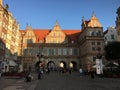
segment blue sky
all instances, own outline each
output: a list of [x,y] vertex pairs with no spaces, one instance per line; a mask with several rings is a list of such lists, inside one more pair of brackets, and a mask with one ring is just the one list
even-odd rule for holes
[[7,4],[9,5],[9,11],[12,12],[14,18],[15,16],[17,20],[20,24],[20,29],[25,29],[26,25],[26,24],[30,25],[35,29],[52,29],[56,21],[57,20],[62,29],[81,29],[81,20],[83,15],[85,20],[89,20],[91,17],[93,10],[101,25],[102,25],[104,30],[106,30],[108,26],[115,26],[116,16],[116,10],[120,5],[120,0],[4,0],[3,3],[4,5]]

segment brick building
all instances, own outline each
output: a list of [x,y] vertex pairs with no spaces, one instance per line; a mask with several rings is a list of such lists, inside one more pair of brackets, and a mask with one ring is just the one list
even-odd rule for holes
[[[76,70],[80,67],[84,68],[89,70],[95,62],[95,58],[96,59],[98,54],[101,54],[99,55],[103,56],[103,50],[104,42],[103,29],[101,25],[95,15],[93,14],[90,20],[86,21],[87,20],[82,19],[82,30],[62,30],[60,26],[56,20],[56,22],[54,26],[51,30],[47,29],[46,30],[38,29],[33,29],[32,26],[27,26],[25,30],[20,30],[21,36],[22,37],[20,41],[22,41],[19,47],[19,51],[23,51],[18,54],[22,55],[23,67],[24,70],[28,70],[34,68],[35,63],[39,60],[43,61],[45,66],[46,67],[54,69],[59,68],[61,63],[62,63],[64,68],[70,68],[71,66]],[[37,55],[42,56],[38,58]]]

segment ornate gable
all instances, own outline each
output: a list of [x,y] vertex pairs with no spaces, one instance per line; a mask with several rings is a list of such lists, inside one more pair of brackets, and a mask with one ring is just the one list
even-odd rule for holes
[[33,31],[31,26],[27,26],[26,29],[25,33],[24,38],[26,41],[26,43],[35,43],[36,39],[35,33]]
[[93,14],[91,18],[88,23],[88,27],[102,27],[100,23],[94,14]]
[[56,22],[53,28],[49,34],[45,36],[47,37],[45,39],[46,41],[44,42],[49,43],[63,43],[67,42],[66,36],[64,32],[62,31],[57,21]]

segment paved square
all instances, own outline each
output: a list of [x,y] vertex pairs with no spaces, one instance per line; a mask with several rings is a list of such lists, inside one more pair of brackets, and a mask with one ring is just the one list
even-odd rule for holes
[[0,80],[0,90],[120,90],[120,78],[102,78],[96,77],[93,79],[92,80],[90,76],[80,76],[78,72],[72,72],[71,76],[69,73],[61,74],[63,73],[54,72],[50,72],[50,74],[43,74],[41,79],[39,81],[37,78],[37,73],[32,74],[34,75],[34,80],[33,80],[30,82],[26,82],[25,83],[24,78],[16,80],[14,79],[5,79],[5,78]]
[[53,72],[52,72],[48,75],[44,75],[42,79],[40,80],[39,81],[35,89],[36,90],[120,90],[120,79],[103,78],[96,77],[93,79],[90,78],[90,76],[79,76],[79,73],[72,73],[71,75],[67,74],[61,74]]

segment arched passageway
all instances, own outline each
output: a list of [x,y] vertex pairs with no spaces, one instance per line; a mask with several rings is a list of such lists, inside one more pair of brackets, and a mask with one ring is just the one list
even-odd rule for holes
[[54,62],[53,61],[49,61],[47,64],[47,67],[48,69],[53,71],[53,69],[54,71],[56,67]]
[[59,63],[60,68],[67,68],[66,63],[65,61],[60,61],[60,65]]
[[71,61],[69,64],[69,67],[72,68],[74,69],[72,70],[76,70],[74,71],[78,70],[77,63],[75,61]]

